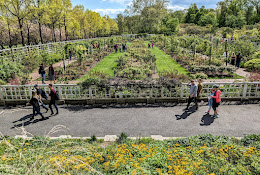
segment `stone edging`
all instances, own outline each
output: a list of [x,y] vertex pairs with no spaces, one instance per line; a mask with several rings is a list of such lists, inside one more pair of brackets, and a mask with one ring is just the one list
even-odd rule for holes
[[[185,137],[164,137],[160,135],[152,135],[149,137],[127,137],[130,139],[135,140],[139,139],[150,138],[154,140],[162,141],[167,140],[174,140],[183,138],[187,138]],[[62,135],[58,137],[47,137],[45,138],[49,138],[53,140],[60,139],[79,139],[83,140],[87,139],[91,139],[91,137],[73,137],[70,135]],[[104,139],[105,142],[115,142],[118,137],[119,136],[113,135],[105,135],[105,137],[97,137],[98,140]],[[30,140],[34,138],[33,137],[29,137],[22,135],[16,135],[15,138],[22,138],[26,140]],[[241,137],[232,137],[240,140],[243,138]]]

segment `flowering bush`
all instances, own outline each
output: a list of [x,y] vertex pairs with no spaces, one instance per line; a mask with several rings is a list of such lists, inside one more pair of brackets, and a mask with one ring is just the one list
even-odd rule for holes
[[0,145],[0,170],[1,174],[103,174],[198,174],[260,174],[260,165],[259,161],[260,157],[260,135],[255,135],[245,136],[241,141],[236,139],[223,136],[201,135],[174,140],[160,141],[155,141],[151,139],[143,139],[131,140],[124,137],[120,142],[111,143],[99,141],[74,139],[70,140],[53,140],[37,137],[31,140],[26,140],[10,138],[1,138]]

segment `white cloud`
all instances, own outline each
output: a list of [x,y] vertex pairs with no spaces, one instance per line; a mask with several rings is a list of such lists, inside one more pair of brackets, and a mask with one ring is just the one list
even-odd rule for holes
[[94,9],[93,11],[100,13],[102,16],[105,15],[116,15],[120,13],[124,12],[125,9]]
[[183,10],[189,7],[186,6],[184,4],[183,6],[175,5],[170,5],[166,8],[173,10]]
[[131,0],[102,0],[102,2],[104,2],[117,3],[123,5],[127,5],[133,1]]

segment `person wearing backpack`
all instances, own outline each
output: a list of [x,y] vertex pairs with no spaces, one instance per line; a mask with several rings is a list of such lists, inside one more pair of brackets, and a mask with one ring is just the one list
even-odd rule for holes
[[45,76],[46,78],[45,74],[46,74],[44,65],[42,63],[39,69],[39,74],[41,75],[42,79],[42,84],[45,84]]
[[30,103],[33,107],[33,115],[30,120],[33,120],[36,115],[38,114],[43,118],[41,119],[45,119],[43,115],[40,111],[40,107],[39,102],[37,97],[37,93],[35,92],[33,92],[32,95],[32,97],[29,103],[25,104],[28,105],[30,105]]
[[40,104],[45,110],[46,108],[46,114],[48,112],[49,108],[43,103],[42,98],[46,99],[47,101],[48,97],[45,91],[42,89],[36,84],[34,87],[36,89],[36,93],[37,93]]
[[58,93],[57,95],[54,89],[52,84],[49,84],[50,94],[49,95],[51,99],[50,100],[49,107],[51,111],[51,115],[54,115],[53,108],[52,110],[52,105],[54,105],[56,109],[56,115],[60,114],[59,113],[58,108],[56,101],[60,99],[58,99]]
[[221,90],[220,92],[219,87],[218,85],[214,85],[213,87],[215,91],[213,97],[212,95],[213,103],[212,107],[214,111],[214,117],[219,118],[219,110],[217,108],[219,107],[221,100]]

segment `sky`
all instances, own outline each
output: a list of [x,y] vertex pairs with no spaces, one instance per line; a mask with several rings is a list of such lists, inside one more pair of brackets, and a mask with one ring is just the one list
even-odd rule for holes
[[[122,13],[123,13],[125,8],[133,1],[131,0],[71,0],[73,6],[78,5],[82,5],[87,9],[91,9],[89,10],[95,11],[101,14],[101,16],[108,15],[112,18],[115,18],[117,14]],[[191,3],[196,3],[200,8],[203,4],[206,8],[216,8],[216,4],[221,0],[170,0],[169,9],[177,10],[181,10],[186,9],[190,6]]]

